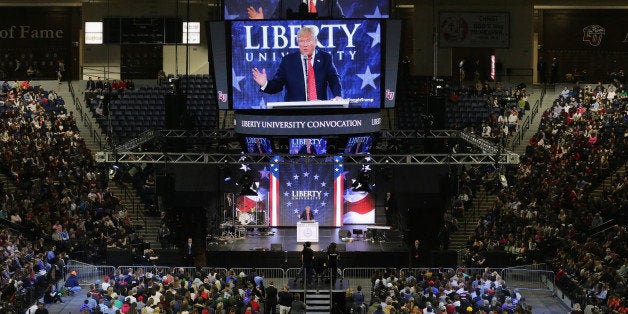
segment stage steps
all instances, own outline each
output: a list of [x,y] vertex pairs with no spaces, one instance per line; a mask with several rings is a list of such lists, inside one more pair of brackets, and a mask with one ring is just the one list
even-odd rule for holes
[[306,296],[305,301],[307,308],[307,313],[331,313],[331,292],[328,290],[309,290],[309,289],[305,291]]

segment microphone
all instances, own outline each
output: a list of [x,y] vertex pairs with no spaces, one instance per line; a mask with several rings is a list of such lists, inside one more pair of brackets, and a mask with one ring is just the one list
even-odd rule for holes
[[308,57],[307,55],[302,55],[304,69],[305,77],[305,95],[306,101],[309,101],[308,96],[307,79],[308,81],[308,63],[307,65],[308,59],[307,61]]

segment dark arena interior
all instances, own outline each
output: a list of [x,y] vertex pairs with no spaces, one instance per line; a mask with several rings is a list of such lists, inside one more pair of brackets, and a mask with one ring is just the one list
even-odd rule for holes
[[626,213],[628,93],[624,71],[628,65],[628,5],[609,0],[467,1],[358,0],[136,0],[60,0],[0,1],[0,250],[1,254],[0,313],[133,313],[245,313],[439,313],[507,314],[550,313],[627,313],[628,244]]

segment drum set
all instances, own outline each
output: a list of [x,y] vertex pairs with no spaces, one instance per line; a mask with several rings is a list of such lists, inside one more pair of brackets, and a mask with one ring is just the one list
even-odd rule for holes
[[231,193],[225,194],[224,214],[223,221],[220,225],[222,232],[222,236],[227,237],[241,237],[247,235],[247,229],[258,229],[267,228],[269,225],[269,218],[267,212],[261,208],[256,203],[253,207],[237,206],[242,204],[236,204],[234,197]]

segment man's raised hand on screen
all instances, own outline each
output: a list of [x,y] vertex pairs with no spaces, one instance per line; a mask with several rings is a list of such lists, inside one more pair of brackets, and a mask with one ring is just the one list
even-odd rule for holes
[[248,16],[249,14],[249,19],[256,20],[260,19],[264,19],[264,15],[262,7],[258,7],[260,8],[256,11],[252,6],[247,9]]
[[264,86],[267,82],[267,77],[265,69],[262,69],[261,73],[257,68],[253,68],[252,73],[254,79],[256,83],[260,86]]

